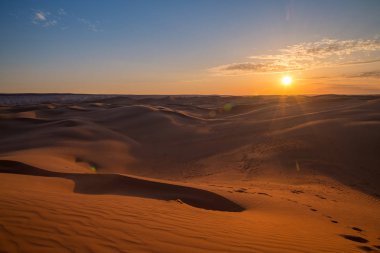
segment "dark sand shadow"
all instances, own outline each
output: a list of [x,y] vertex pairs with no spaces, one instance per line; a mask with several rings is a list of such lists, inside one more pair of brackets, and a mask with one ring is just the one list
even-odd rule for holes
[[0,160],[0,173],[6,173],[28,175],[34,176],[53,177],[63,178],[73,180],[75,184],[74,192],[85,194],[98,194],[123,195],[132,196],[162,200],[180,200],[187,204],[195,207],[209,210],[235,212],[240,212],[246,209],[226,198],[215,193],[200,189],[177,185],[151,181],[140,179],[118,174],[89,174],[53,172],[34,167],[20,162],[7,160]]

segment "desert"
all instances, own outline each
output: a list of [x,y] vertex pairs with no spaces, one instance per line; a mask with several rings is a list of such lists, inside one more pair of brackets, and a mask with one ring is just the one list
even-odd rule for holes
[[[41,95],[28,95],[24,98],[1,95],[0,140],[0,214],[0,248],[5,252],[346,252],[377,251],[380,247],[379,219],[380,139],[380,97],[375,95],[357,96],[332,95],[310,96],[114,96],[101,97],[91,96],[81,99],[73,95],[67,100]],[[34,96],[44,100],[32,105]]]
[[124,0],[70,1],[0,0],[0,253],[308,253],[349,253],[380,252],[380,0]]

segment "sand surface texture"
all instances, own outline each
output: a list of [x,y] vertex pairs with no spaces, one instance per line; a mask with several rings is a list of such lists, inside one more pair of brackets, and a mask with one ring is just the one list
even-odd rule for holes
[[52,99],[30,97],[30,102],[13,102],[0,96],[0,237],[0,252],[277,252],[380,252],[380,96],[266,96],[244,97],[198,96],[98,96],[82,98],[66,96],[70,100]]

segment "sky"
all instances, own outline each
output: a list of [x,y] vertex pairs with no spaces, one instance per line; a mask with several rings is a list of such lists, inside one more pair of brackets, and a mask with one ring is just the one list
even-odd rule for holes
[[[1,0],[0,5],[0,93],[94,93],[117,94],[218,94],[241,95],[290,94],[380,94],[380,0],[374,0],[168,0],[115,0],[103,1],[83,0],[67,1],[17,0]],[[280,79],[289,75],[294,81],[290,86],[283,86]]]

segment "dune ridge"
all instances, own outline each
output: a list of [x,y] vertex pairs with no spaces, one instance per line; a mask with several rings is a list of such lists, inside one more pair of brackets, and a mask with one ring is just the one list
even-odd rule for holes
[[164,200],[177,200],[195,207],[211,210],[219,211],[240,212],[244,210],[244,208],[233,202],[217,194],[207,191],[199,189],[183,186],[145,180],[117,174],[113,174],[65,173],[48,171],[15,161],[4,160],[0,160],[0,173],[7,173],[48,177],[55,177],[69,179],[75,182],[74,192],[78,193],[93,194],[102,194],[125,195]]

